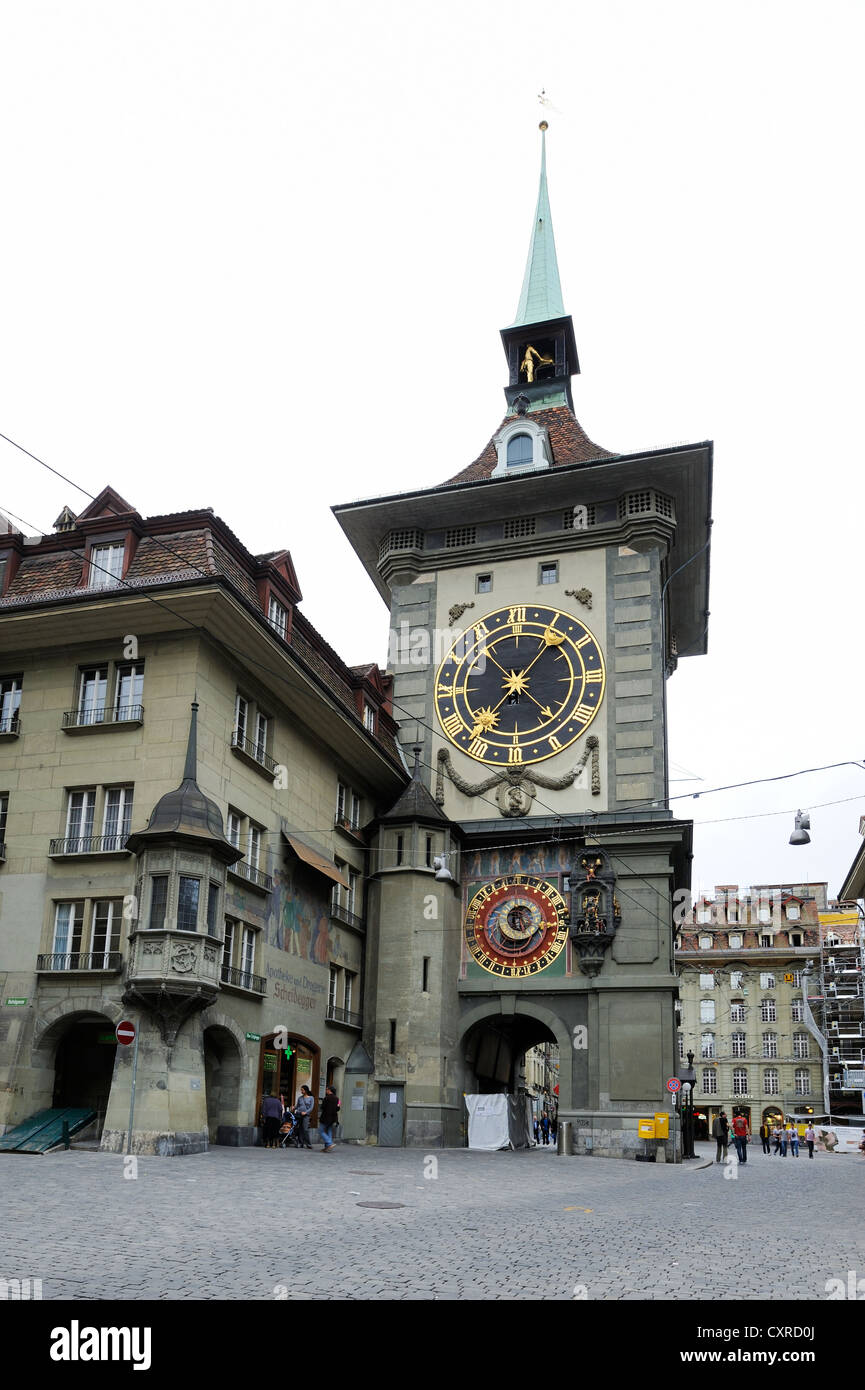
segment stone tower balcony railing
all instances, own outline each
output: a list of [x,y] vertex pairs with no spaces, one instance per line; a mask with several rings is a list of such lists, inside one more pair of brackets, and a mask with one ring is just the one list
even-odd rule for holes
[[207,994],[214,998],[219,990],[222,947],[218,939],[196,932],[161,929],[140,929],[130,934],[127,986],[142,995],[154,991],[186,995]]

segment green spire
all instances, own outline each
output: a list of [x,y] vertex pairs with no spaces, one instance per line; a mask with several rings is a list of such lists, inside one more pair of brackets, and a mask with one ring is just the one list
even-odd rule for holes
[[545,143],[546,122],[541,122],[542,156],[539,192],[531,241],[517,313],[512,327],[541,323],[565,316],[560,283],[547,185]]

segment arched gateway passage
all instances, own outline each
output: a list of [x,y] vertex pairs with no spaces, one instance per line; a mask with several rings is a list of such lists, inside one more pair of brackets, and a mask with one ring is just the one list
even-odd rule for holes
[[464,1052],[468,1078],[473,1077],[476,1084],[471,1088],[477,1093],[514,1092],[518,1086],[523,1060],[529,1051],[542,1043],[557,1044],[556,1036],[548,1026],[531,1016],[513,1015],[507,1018],[501,1015],[480,1021],[466,1033],[464,1044]]
[[[477,1004],[464,1015],[461,1041],[462,1081],[461,1090],[468,1094],[506,1093],[526,1097],[530,1121],[548,1119],[548,1136],[554,1132],[560,1102],[567,1108],[572,1089],[573,1071],[571,1038],[568,1026],[549,1005],[553,1000],[517,1000],[505,996]],[[541,1122],[537,1135],[543,1144],[543,1126]]]

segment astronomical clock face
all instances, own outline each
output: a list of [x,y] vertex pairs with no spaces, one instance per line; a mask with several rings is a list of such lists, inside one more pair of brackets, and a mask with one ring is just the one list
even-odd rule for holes
[[575,742],[591,723],[602,703],[605,686],[605,669],[600,647],[590,630],[579,619],[548,606],[531,604],[503,608],[486,615],[465,631],[437,672],[435,701],[438,717],[445,734],[456,747],[484,764],[503,767],[543,761]]
[[496,879],[478,890],[469,901],[465,921],[466,940],[473,958],[484,970],[501,977],[522,977],[537,973],[551,964],[562,950],[568,938],[568,910],[564,899],[554,885],[542,879],[526,875],[515,875]]

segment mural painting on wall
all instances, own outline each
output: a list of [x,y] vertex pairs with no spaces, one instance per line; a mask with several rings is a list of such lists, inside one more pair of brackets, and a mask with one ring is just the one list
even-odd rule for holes
[[536,846],[477,850],[467,856],[469,880],[488,880],[499,876],[521,873],[547,876],[568,873],[571,867],[572,851],[568,845],[560,844]]
[[329,918],[330,900],[328,891],[316,890],[295,870],[284,866],[273,871],[273,890],[271,894],[267,922],[267,944],[292,955],[324,966],[344,953],[342,942],[337,933],[331,935]]

